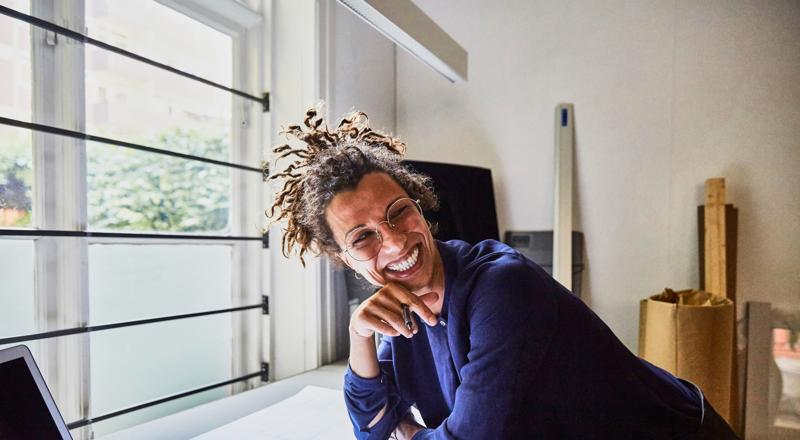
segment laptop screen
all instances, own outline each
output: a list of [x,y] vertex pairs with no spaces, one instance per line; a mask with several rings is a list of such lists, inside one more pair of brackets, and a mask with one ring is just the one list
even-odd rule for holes
[[0,439],[62,439],[59,429],[24,358],[19,357],[0,363]]

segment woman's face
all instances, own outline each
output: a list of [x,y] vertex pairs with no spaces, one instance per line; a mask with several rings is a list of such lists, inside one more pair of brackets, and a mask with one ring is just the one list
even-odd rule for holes
[[410,223],[410,227],[405,231],[394,230],[385,223],[387,210],[396,200],[409,197],[401,186],[385,173],[375,172],[364,176],[354,190],[340,192],[331,201],[325,212],[326,220],[340,249],[347,249],[345,238],[349,232],[365,226],[374,230],[375,226],[382,222],[378,229],[382,238],[382,245],[376,256],[366,261],[358,261],[343,251],[338,256],[349,266],[374,285],[382,286],[390,282],[395,282],[418,294],[425,294],[438,276],[442,270],[437,248],[426,222],[420,217],[420,221]]

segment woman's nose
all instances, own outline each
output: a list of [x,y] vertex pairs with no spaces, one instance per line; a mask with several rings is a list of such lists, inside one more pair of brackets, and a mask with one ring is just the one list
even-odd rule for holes
[[382,227],[379,232],[381,233],[382,241],[382,247],[389,252],[400,252],[405,248],[406,238],[406,234],[397,230],[391,226],[388,222],[384,222]]

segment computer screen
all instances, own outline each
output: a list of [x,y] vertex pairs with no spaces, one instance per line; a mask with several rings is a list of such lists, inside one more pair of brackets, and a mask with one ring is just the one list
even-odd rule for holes
[[458,239],[474,244],[486,239],[499,240],[498,224],[491,169],[471,166],[419,161],[405,161],[411,168],[432,178],[434,190],[439,198],[440,204],[439,210],[425,213],[427,219],[439,227],[434,237],[443,241]]
[[[0,439],[56,439],[69,438],[60,416],[45,387],[44,392],[37,383],[34,374],[39,375],[38,370],[30,369],[23,356],[7,358],[0,357]],[[49,406],[45,399],[51,400]],[[59,422],[62,426],[59,430]]]

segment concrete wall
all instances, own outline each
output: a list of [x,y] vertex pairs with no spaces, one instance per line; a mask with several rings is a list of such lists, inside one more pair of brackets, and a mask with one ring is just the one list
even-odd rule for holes
[[703,202],[702,189],[705,178],[719,176],[727,178],[728,200],[739,207],[739,299],[767,301],[783,307],[800,305],[800,88],[800,3],[793,1],[548,1],[508,0],[497,1],[415,0],[418,5],[469,52],[469,82],[452,84],[404,52],[397,50],[397,132],[409,144],[409,158],[490,167],[494,174],[501,230],[544,230],[553,228],[553,142],[554,108],[559,101],[575,103],[576,138],[575,209],[577,229],[585,232],[588,266],[584,276],[584,298],[634,352],[637,348],[638,300],[667,287],[681,288],[698,286],[696,206]]

